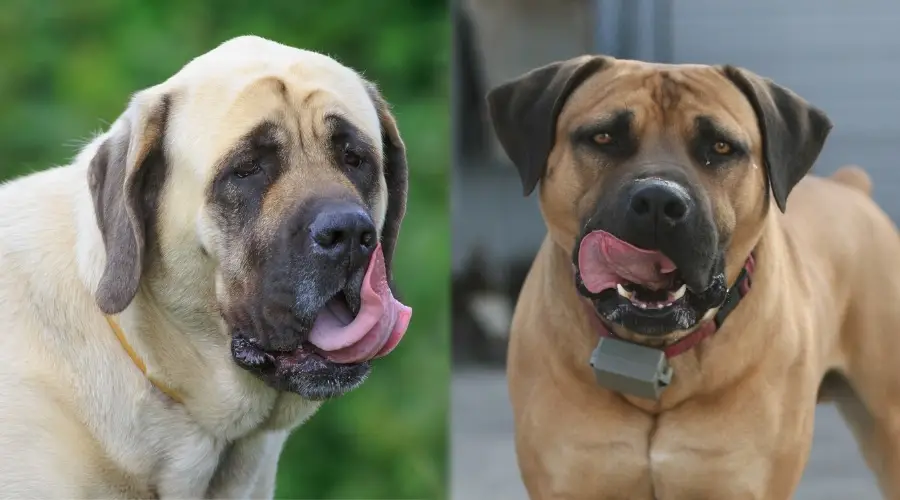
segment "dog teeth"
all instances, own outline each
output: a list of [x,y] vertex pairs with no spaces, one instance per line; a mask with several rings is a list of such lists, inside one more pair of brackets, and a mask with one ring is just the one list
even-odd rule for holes
[[639,308],[648,310],[653,309],[661,309],[668,306],[669,304],[662,302],[644,302],[631,299],[632,304]]
[[670,293],[669,298],[669,302],[672,303],[680,299],[685,295],[687,288],[686,284],[683,284],[676,292]]
[[625,289],[622,284],[617,284],[616,287],[617,291],[619,295],[625,298],[633,301],[633,296],[634,292],[630,292]]
[[621,284],[617,284],[617,291],[619,295],[627,299],[635,306],[641,309],[650,310],[656,310],[665,308],[672,305],[684,296],[687,290],[686,284],[681,286],[679,289],[674,292],[670,292],[667,300],[655,302],[646,302],[635,297],[635,292],[626,290]]

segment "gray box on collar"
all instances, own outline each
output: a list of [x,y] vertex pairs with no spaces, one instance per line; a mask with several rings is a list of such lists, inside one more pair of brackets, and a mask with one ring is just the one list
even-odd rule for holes
[[665,353],[661,350],[635,344],[611,337],[602,337],[591,356],[590,361],[598,384],[610,390],[647,399],[658,400],[661,394],[671,381],[672,369],[669,365]]

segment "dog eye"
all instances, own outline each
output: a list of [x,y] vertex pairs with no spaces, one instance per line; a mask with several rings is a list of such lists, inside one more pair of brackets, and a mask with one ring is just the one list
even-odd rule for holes
[[261,168],[258,162],[254,161],[244,163],[235,168],[234,172],[234,176],[240,179],[246,178],[261,172]]
[[732,154],[734,151],[734,147],[727,142],[723,141],[716,141],[712,146],[712,151],[716,154],[722,156],[726,156]]
[[363,157],[359,154],[350,149],[349,143],[348,145],[345,145],[342,157],[342,162],[346,165],[353,168],[357,168],[361,166],[365,161]]
[[614,140],[611,134],[603,132],[604,133],[599,133],[594,135],[592,139],[596,144],[601,145],[607,145],[612,144]]
[[362,163],[362,158],[355,153],[349,151],[344,153],[343,161],[347,165],[355,168],[360,166]]

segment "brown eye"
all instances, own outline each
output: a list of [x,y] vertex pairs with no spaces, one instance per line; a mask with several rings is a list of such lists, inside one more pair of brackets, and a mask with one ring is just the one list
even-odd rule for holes
[[607,145],[612,143],[613,139],[611,135],[607,133],[600,133],[593,136],[593,141],[600,145]]
[[713,152],[719,155],[730,155],[733,151],[733,147],[728,143],[723,141],[719,141],[713,144]]

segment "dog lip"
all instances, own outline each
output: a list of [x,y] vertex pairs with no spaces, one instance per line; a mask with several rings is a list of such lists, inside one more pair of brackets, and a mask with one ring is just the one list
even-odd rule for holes
[[669,306],[658,308],[642,308],[633,304],[618,291],[617,287],[609,288],[594,293],[586,289],[581,281],[577,268],[575,268],[576,287],[580,295],[590,300],[596,313],[607,322],[622,326],[632,333],[649,337],[662,338],[674,331],[695,327],[708,311],[720,306],[724,299],[725,281],[724,273],[720,272],[711,275],[709,287],[698,294],[687,287],[683,296]]
[[231,344],[231,354],[236,365],[250,373],[267,385],[275,390],[295,393],[308,400],[321,401],[341,396],[353,390],[364,382],[369,371],[369,363],[345,364],[334,363],[305,345],[289,353],[280,352],[274,353],[265,351],[258,346],[259,342],[251,340],[241,335],[234,335]]

